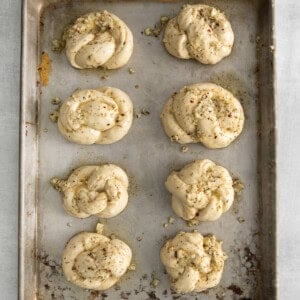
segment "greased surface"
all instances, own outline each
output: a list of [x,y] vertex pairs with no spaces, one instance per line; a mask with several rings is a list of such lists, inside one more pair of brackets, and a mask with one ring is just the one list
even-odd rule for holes
[[[254,71],[256,58],[255,43],[251,42],[256,36],[255,10],[251,3],[238,1],[226,2],[222,1],[206,2],[223,10],[230,21],[235,34],[235,43],[231,56],[214,66],[204,66],[193,60],[179,60],[168,54],[160,40],[142,35],[141,31],[154,25],[162,15],[174,16],[180,9],[181,3],[137,2],[81,2],[75,1],[71,4],[59,4],[56,9],[46,10],[41,48],[48,53],[52,61],[53,72],[47,88],[43,88],[41,98],[40,151],[40,179],[39,208],[40,212],[39,225],[40,231],[39,248],[44,252],[47,248],[48,260],[59,262],[66,241],[75,234],[83,230],[93,232],[98,219],[94,217],[78,220],[66,214],[61,204],[61,198],[49,183],[49,179],[55,176],[66,179],[73,168],[88,165],[115,163],[127,172],[130,183],[128,207],[115,218],[104,222],[109,230],[126,243],[132,250],[136,271],[124,275],[120,281],[120,290],[111,289],[107,291],[108,299],[119,299],[122,292],[131,292],[130,299],[147,299],[147,292],[154,291],[156,296],[165,299],[170,298],[169,280],[159,259],[159,250],[166,240],[173,237],[179,230],[190,231],[197,227],[202,235],[214,233],[217,239],[224,241],[223,248],[228,257],[220,285],[224,288],[228,299],[232,298],[233,292],[226,288],[234,283],[244,291],[243,297],[251,296],[252,284],[254,277],[244,261],[247,246],[254,254],[258,254],[256,247],[258,237],[254,235],[257,230],[256,219],[257,206],[256,147],[256,92]],[[165,135],[160,116],[164,104],[170,96],[184,86],[200,82],[213,82],[227,88],[241,101],[245,112],[246,120],[242,135],[230,147],[219,150],[208,150],[199,144],[189,145],[186,154],[181,151],[182,146],[171,142]],[[63,138],[48,117],[53,108],[51,101],[52,97],[68,98],[76,88],[84,89],[97,88],[101,86],[114,86],[128,94],[139,117],[134,119],[132,126],[127,135],[120,141],[111,145],[96,145],[86,146],[70,143]],[[104,73],[98,70],[77,70],[71,67],[65,55],[52,52],[50,41],[55,38],[66,23],[85,13],[105,8],[123,20],[133,32],[135,48],[134,53],[126,66],[116,71]],[[175,216],[170,205],[170,194],[163,185],[171,171],[180,169],[194,160],[208,158],[227,169],[245,184],[242,200],[238,202],[216,222],[206,222],[196,227],[187,227],[186,222]],[[47,296],[54,292],[56,296],[74,297],[78,299],[92,297],[90,293],[67,283],[59,270],[55,274],[43,259],[40,263],[41,276],[40,293]],[[150,286],[151,274],[154,270],[160,282],[155,289]],[[201,294],[202,299],[214,299],[219,290],[212,289],[208,294]],[[163,227],[171,216],[175,219],[174,224]],[[130,75],[127,69],[132,67],[136,73]],[[144,290],[135,295],[135,289],[139,290],[140,284]],[[143,109],[151,114],[140,114]],[[236,219],[244,218],[245,222],[241,223]],[[49,290],[45,289],[45,284],[51,285]],[[100,79],[105,75],[109,75],[107,79]],[[147,279],[142,279],[144,274],[148,275]],[[144,19],[146,10],[148,20]],[[167,289],[167,298],[163,293]]]

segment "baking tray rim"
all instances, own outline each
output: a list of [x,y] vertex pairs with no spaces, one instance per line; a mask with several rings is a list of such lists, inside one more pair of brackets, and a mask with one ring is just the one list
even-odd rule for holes
[[[28,54],[27,52],[30,46],[27,39],[28,30],[28,6],[30,3],[39,2],[39,7],[36,8],[37,16],[40,16],[40,12],[50,3],[46,0],[45,7],[40,3],[44,0],[39,1],[31,0],[23,0],[21,4],[21,57],[20,62],[21,66],[20,79],[20,89],[21,93],[20,100],[19,137],[19,202],[18,237],[18,299],[27,299],[24,295],[26,272],[24,257],[26,246],[26,235],[24,232],[24,217],[26,213],[26,204],[24,200],[28,192],[26,188],[29,179],[25,175],[25,167],[26,158],[32,154],[26,147],[27,130],[26,127],[26,104],[28,100],[25,93],[27,85],[26,82],[26,70],[29,64],[26,58]],[[277,266],[278,268],[278,236],[276,222],[278,218],[277,191],[277,130],[276,113],[277,93],[276,84],[277,80],[276,75],[276,56],[274,51],[270,54],[270,60],[272,64],[272,74],[269,75],[272,79],[272,87],[271,87],[273,103],[273,109],[271,116],[273,122],[272,126],[273,152],[274,163],[271,181],[272,181],[274,190],[272,195],[273,201],[273,206],[275,210],[274,217],[275,221],[272,225],[272,237],[275,246],[273,250],[274,264],[273,266],[274,274],[272,274],[273,281],[274,299],[278,299],[278,293],[279,287]],[[275,8],[276,10],[275,0],[268,0],[271,16],[269,17],[271,25],[270,35],[270,39],[276,50],[276,34],[274,26],[275,22]],[[36,139],[36,150],[38,150],[38,100],[35,106],[36,122],[30,124],[32,132],[32,136]],[[37,189],[38,172],[34,180],[35,184],[32,188],[35,192]],[[36,42],[38,42],[39,26],[36,27]],[[177,0],[152,0],[156,2],[169,2]],[[32,253],[32,262],[36,260],[36,253]],[[38,215],[34,214],[35,225],[37,224]],[[33,248],[36,250],[36,231]],[[36,171],[38,171],[38,159],[36,159]],[[36,44],[36,53],[38,57],[38,47]],[[259,189],[261,189],[263,183],[259,183]],[[35,283],[37,278],[32,278]],[[260,156],[260,148],[257,155]],[[33,290],[32,295],[37,293]],[[36,93],[39,88],[35,88]],[[37,25],[40,21],[36,20]],[[53,3],[60,0],[54,0]],[[259,142],[259,149],[261,143]]]

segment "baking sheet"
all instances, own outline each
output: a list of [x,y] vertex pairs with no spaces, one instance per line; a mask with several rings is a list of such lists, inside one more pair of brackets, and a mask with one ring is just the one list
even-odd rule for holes
[[[271,1],[231,0],[201,1],[221,8],[231,22],[235,35],[235,44],[231,55],[215,66],[204,66],[192,60],[177,60],[165,51],[160,38],[146,36],[140,33],[147,27],[153,27],[162,15],[175,16],[184,1],[63,1],[57,2],[26,0],[24,4],[21,143],[20,244],[20,299],[175,299],[238,299],[243,298],[260,299],[274,299],[276,295],[276,259],[275,146],[273,52]],[[128,243],[133,251],[133,261],[138,267],[124,276],[118,285],[103,293],[83,290],[67,282],[60,271],[61,256],[65,243],[75,234],[83,230],[94,231],[97,221],[96,216],[81,220],[68,216],[62,207],[60,194],[50,186],[49,181],[53,176],[67,177],[72,169],[85,164],[100,164],[112,162],[124,168],[130,177],[131,185],[129,202],[125,211],[113,219],[103,220],[106,232],[113,233]],[[226,149],[210,150],[200,145],[188,145],[188,153],[182,153],[180,145],[169,141],[160,122],[160,115],[163,105],[170,95],[185,85],[207,81],[217,83],[233,92],[242,102],[246,117],[245,127],[240,137]],[[67,142],[59,133],[56,125],[50,121],[49,114],[55,109],[50,100],[55,97],[65,99],[77,88],[96,88],[100,86],[112,86],[124,90],[131,98],[137,115],[127,136],[119,142],[111,145],[82,146]],[[70,66],[64,54],[51,51],[52,40],[59,37],[65,25],[83,13],[105,9],[121,17],[133,32],[135,46],[132,58],[126,66],[116,71],[106,72],[99,70],[76,70]],[[245,184],[245,189],[231,209],[215,222],[206,222],[194,227],[188,227],[186,223],[174,215],[170,203],[171,196],[164,187],[164,182],[171,170],[181,168],[192,160],[208,158],[225,167]],[[212,233],[224,241],[224,248],[229,256],[220,285],[206,293],[179,296],[171,292],[167,276],[159,258],[159,251],[165,240],[173,236],[180,230],[189,231],[196,229],[203,234]],[[52,60],[52,72],[48,87],[40,87],[37,69],[42,51],[47,52]],[[153,276],[161,281],[155,289],[150,285]],[[175,223],[165,227],[169,217],[175,217]],[[136,72],[130,75],[127,68],[133,68]],[[139,113],[143,110],[149,111],[149,115]]]

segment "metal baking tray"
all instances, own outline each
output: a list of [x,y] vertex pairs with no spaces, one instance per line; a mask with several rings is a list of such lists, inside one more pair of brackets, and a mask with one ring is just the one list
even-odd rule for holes
[[[20,299],[221,299],[275,299],[277,294],[276,247],[276,133],[275,120],[273,4],[272,0],[205,0],[200,2],[214,5],[224,11],[231,22],[235,35],[235,44],[231,55],[215,66],[204,66],[192,60],[179,60],[169,55],[163,47],[161,39],[140,34],[145,28],[152,27],[163,15],[174,16],[185,1],[126,1],[122,0],[104,1],[76,1],[23,0],[23,43],[22,66],[20,203],[20,230],[19,293]],[[106,230],[120,237],[132,247],[136,271],[129,272],[123,277],[118,285],[102,293],[80,289],[65,280],[60,268],[61,254],[65,244],[74,234],[84,230],[94,230],[98,219],[94,217],[81,220],[67,215],[61,204],[61,195],[50,186],[49,181],[52,176],[66,177],[73,168],[86,164],[100,164],[112,161],[124,168],[131,178],[131,189],[128,207],[118,216],[104,222]],[[245,128],[241,136],[230,146],[221,150],[209,150],[200,145],[188,145],[189,151],[183,154],[180,145],[171,142],[165,134],[160,121],[160,113],[165,102],[170,95],[185,85],[206,81],[215,82],[232,91],[242,102],[246,116]],[[49,120],[49,114],[54,110],[51,100],[54,96],[65,100],[76,88],[95,88],[104,85],[118,87],[130,95],[137,115],[129,134],[119,142],[111,145],[82,146],[67,142],[59,133],[56,125]],[[126,22],[133,32],[135,45],[133,56],[127,66],[116,71],[109,72],[106,81],[103,70],[76,70],[70,66],[64,54],[51,51],[51,41],[59,37],[65,25],[76,17],[88,12],[103,9],[113,12]],[[164,181],[171,170],[180,168],[189,161],[208,158],[226,167],[245,184],[245,188],[240,198],[227,213],[216,222],[205,222],[195,227],[188,227],[184,221],[174,216],[170,203],[170,195],[164,187]],[[159,250],[165,240],[181,230],[187,231],[197,228],[202,234],[213,233],[224,242],[224,248],[229,256],[220,285],[206,293],[181,296],[171,292],[166,274],[159,258]],[[43,50],[48,53],[52,61],[52,71],[48,87],[41,87],[37,70]],[[161,281],[156,288],[151,286],[151,275]],[[172,215],[176,223],[163,227]],[[128,70],[131,66],[136,72],[130,75]],[[143,109],[151,114],[139,114]]]

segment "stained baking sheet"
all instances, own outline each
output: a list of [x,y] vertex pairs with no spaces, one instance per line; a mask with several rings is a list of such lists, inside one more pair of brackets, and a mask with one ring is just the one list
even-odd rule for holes
[[[153,27],[162,15],[175,16],[185,1],[68,1],[24,0],[23,12],[22,95],[20,197],[20,299],[217,299],[239,299],[243,298],[260,299],[274,299],[276,295],[276,257],[275,138],[272,9],[271,1],[232,0],[200,1],[222,9],[231,22],[235,35],[235,44],[231,55],[215,66],[204,66],[192,60],[178,60],[167,53],[162,44],[162,35],[158,38],[146,36],[141,33],[146,27]],[[87,164],[100,164],[112,162],[124,168],[130,177],[131,185],[129,202],[125,211],[111,220],[102,220],[108,233],[113,233],[128,243],[133,251],[133,261],[137,267],[135,271],[128,272],[121,280],[118,285],[103,293],[83,290],[67,282],[61,272],[61,254],[66,243],[73,235],[83,230],[94,231],[97,221],[96,216],[81,220],[68,216],[62,207],[60,194],[50,186],[49,181],[53,176],[67,177],[72,169]],[[210,150],[200,145],[188,145],[188,152],[183,153],[180,145],[172,142],[166,137],[160,121],[160,113],[165,102],[170,95],[185,85],[207,81],[217,83],[233,92],[242,102],[246,117],[245,127],[240,137],[229,147],[219,150]],[[50,100],[55,97],[65,99],[77,88],[96,88],[100,86],[110,86],[120,88],[130,95],[137,115],[127,136],[119,142],[111,145],[82,146],[67,142],[59,133],[56,125],[50,121],[49,114],[55,109]],[[76,70],[70,66],[64,54],[51,51],[52,40],[59,38],[65,25],[75,18],[85,13],[105,9],[123,19],[133,32],[135,47],[132,57],[126,67],[109,73],[102,70]],[[202,223],[198,226],[190,227],[182,220],[175,216],[170,205],[170,195],[164,187],[164,182],[171,170],[177,169],[194,160],[208,158],[229,169],[232,174],[243,182],[245,189],[232,208],[217,221]],[[180,230],[189,231],[196,229],[203,234],[212,233],[224,241],[224,248],[229,257],[219,286],[205,293],[180,296],[171,292],[167,276],[159,258],[159,251],[165,240],[173,236]],[[52,61],[52,70],[48,86],[41,88],[37,71],[42,52],[47,52]],[[156,288],[151,286],[152,276],[160,280]],[[174,217],[175,222],[165,227],[169,217]],[[127,68],[133,68],[136,72],[130,75]]]

